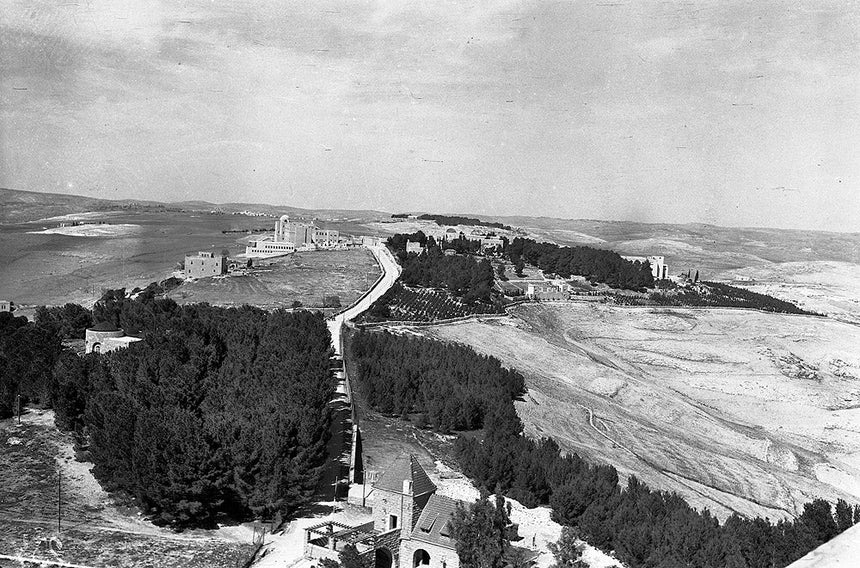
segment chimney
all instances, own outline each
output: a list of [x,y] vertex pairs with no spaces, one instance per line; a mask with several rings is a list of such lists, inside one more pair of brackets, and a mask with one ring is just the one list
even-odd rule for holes
[[407,495],[411,495],[412,493],[412,481],[408,479],[404,479],[403,482],[403,493]]

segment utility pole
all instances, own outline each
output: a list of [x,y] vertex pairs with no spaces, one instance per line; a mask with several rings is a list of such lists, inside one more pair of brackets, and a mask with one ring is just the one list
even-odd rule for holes
[[20,426],[21,420],[21,397],[20,393],[16,395],[17,417],[17,422]]
[[58,536],[61,531],[61,518],[62,512],[61,505],[62,501],[61,482],[61,471],[59,466],[57,470],[58,478],[57,490],[58,498],[58,513],[57,524]]

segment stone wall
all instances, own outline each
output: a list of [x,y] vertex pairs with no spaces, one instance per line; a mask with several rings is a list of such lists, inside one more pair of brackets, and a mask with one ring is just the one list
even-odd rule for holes
[[399,568],[414,568],[414,555],[417,550],[424,550],[429,554],[430,558],[429,565],[422,564],[418,568],[459,568],[459,559],[454,549],[410,539],[402,541],[400,554],[401,562]]
[[400,555],[400,531],[395,529],[391,531],[385,532],[376,536],[374,543],[374,549],[386,548],[391,553],[392,557],[392,567],[395,568],[399,567]]

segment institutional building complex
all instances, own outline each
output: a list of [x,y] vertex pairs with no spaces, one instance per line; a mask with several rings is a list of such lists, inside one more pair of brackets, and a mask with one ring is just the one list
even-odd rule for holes
[[249,242],[245,255],[251,257],[259,257],[276,256],[293,253],[297,250],[313,250],[318,248],[327,249],[336,248],[342,244],[339,232],[335,230],[318,228],[315,224],[303,221],[290,221],[289,216],[284,215],[275,222],[274,233]]

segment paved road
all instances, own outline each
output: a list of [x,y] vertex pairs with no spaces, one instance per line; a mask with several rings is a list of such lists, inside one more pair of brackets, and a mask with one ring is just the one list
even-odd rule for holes
[[336,354],[341,355],[341,332],[344,322],[352,320],[366,310],[391,287],[400,275],[401,268],[389,250],[383,245],[368,247],[379,264],[383,272],[382,276],[371,289],[362,296],[359,300],[346,310],[336,315],[327,322],[332,338],[332,344]]

